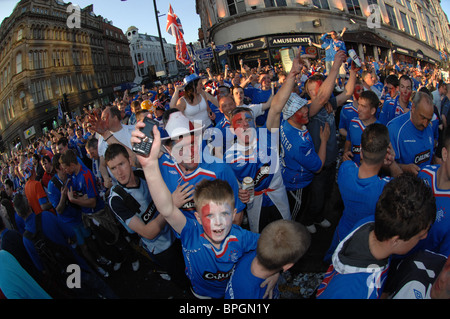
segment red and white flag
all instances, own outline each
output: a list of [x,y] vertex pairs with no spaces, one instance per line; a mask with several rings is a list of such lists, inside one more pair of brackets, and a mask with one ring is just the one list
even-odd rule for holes
[[170,34],[176,38],[176,59],[185,65],[189,65],[193,63],[191,58],[187,49],[186,43],[185,43],[183,34],[184,34],[181,23],[180,19],[175,15],[170,4],[169,9],[167,20],[166,31]]

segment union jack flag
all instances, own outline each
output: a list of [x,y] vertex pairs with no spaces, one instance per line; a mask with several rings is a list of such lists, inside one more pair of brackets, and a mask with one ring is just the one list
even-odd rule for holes
[[189,65],[193,63],[187,48],[183,35],[184,33],[182,28],[180,19],[175,15],[171,6],[169,4],[169,11],[167,21],[166,31],[170,34],[176,38],[176,59],[185,65]]
[[181,22],[177,15],[175,15],[171,6],[170,4],[169,6],[169,10],[168,14],[167,19],[166,31],[170,34],[176,38],[177,38],[180,33],[183,35],[184,33],[181,23]]

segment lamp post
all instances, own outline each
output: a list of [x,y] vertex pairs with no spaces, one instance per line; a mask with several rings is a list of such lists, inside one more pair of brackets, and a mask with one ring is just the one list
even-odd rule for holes
[[153,0],[155,15],[155,17],[157,25],[158,32],[161,48],[163,58],[163,62],[166,74],[166,77],[170,76],[169,75],[168,64],[165,53],[164,48],[160,27],[159,20],[158,12],[156,4],[156,0]]

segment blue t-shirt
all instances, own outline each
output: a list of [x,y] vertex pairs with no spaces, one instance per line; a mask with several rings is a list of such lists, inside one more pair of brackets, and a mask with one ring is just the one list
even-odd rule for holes
[[231,166],[238,181],[242,182],[245,177],[252,177],[254,182],[255,192],[262,191],[268,188],[274,175],[274,169],[279,169],[278,164],[279,158],[276,150],[272,148],[277,147],[278,141],[272,141],[272,137],[276,135],[272,135],[268,129],[264,128],[258,129],[255,130],[256,137],[254,143],[258,144],[246,155],[246,148],[237,142],[225,152],[225,162]]
[[[360,158],[361,150],[361,138],[362,134],[366,127],[362,121],[357,117],[354,117],[350,122],[349,128],[348,128],[346,140],[351,142],[351,147],[350,149],[353,154],[353,158],[352,159],[356,164],[360,165],[360,161],[361,157]],[[375,123],[380,123],[377,121],[375,121]]]
[[[272,94],[272,90],[271,89],[267,90],[258,89],[258,88],[249,87],[244,89],[244,95],[250,98],[252,104],[258,104],[267,102]],[[255,122],[257,126],[262,126],[266,124],[267,117],[269,108],[263,113],[265,114],[257,116]]]
[[105,207],[104,201],[99,195],[96,184],[95,178],[92,172],[86,166],[81,166],[80,170],[77,175],[71,175],[71,182],[73,187],[73,191],[77,191],[77,196],[80,197],[87,194],[88,198],[96,198],[96,205],[94,208],[86,207],[81,207],[83,213],[87,214],[91,214],[99,211]]
[[358,177],[359,171],[358,165],[351,161],[344,161],[339,168],[337,182],[344,205],[344,210],[338,225],[337,230],[339,234],[339,239],[341,240],[345,238],[358,221],[370,216],[374,215],[376,204],[384,187],[391,179],[390,177],[381,178],[376,175],[369,178],[364,178],[362,179]]
[[[225,299],[263,299],[267,287],[260,288],[260,285],[266,280],[255,276],[251,273],[251,265],[256,255],[256,250],[252,250],[241,257],[234,269],[225,291]],[[279,299],[279,294],[278,288],[276,285],[274,289],[273,299]]]
[[[42,218],[42,231],[47,238],[55,243],[66,247],[72,251],[80,266],[85,269],[89,269],[89,267],[85,261],[77,254],[73,247],[68,244],[68,238],[75,238],[75,233],[72,227],[68,224],[64,223],[53,214],[47,211],[43,211],[41,214]],[[43,268],[40,258],[32,242],[27,238],[23,236],[23,243],[33,262],[37,269],[42,272]],[[25,230],[36,234],[36,214],[30,214],[25,221]]]
[[[71,224],[73,226],[79,225],[82,221],[81,213],[81,209],[77,209],[67,201],[63,213],[57,215],[63,222]],[[47,192],[48,198],[52,205],[56,208],[60,202],[61,196],[61,192],[59,188],[54,184],[53,179],[49,181],[48,186]],[[54,179],[55,178],[62,184],[64,184],[55,173]]]
[[[398,101],[400,95],[397,95],[397,97],[393,99],[386,99],[381,110],[379,118],[380,123],[386,125],[393,119],[396,117],[405,113],[404,109],[400,106]],[[407,108],[408,110],[411,109],[412,104],[413,103],[409,102]]]
[[411,114],[409,112],[395,118],[387,124],[391,143],[396,155],[395,160],[400,164],[415,164],[422,168],[430,164],[434,153],[434,132],[432,122],[422,132],[415,127],[410,118]]
[[280,127],[280,156],[281,170],[285,186],[287,190],[294,190],[303,188],[310,184],[316,172],[321,168],[322,162],[315,150],[311,136],[307,128],[301,130],[294,127],[287,121],[283,120]]
[[260,235],[243,229],[237,225],[233,225],[228,235],[222,243],[219,249],[215,248],[204,236],[203,227],[194,219],[186,218],[186,224],[181,232],[180,236],[186,268],[186,275],[190,280],[195,293],[202,296],[208,296],[212,298],[224,298],[226,287],[234,266],[239,259],[246,253],[255,249]]
[[[159,165],[162,177],[171,193],[175,191],[178,185],[188,183],[195,186],[199,182],[204,179],[212,180],[215,179],[219,179],[227,181],[233,190],[235,198],[235,206],[238,213],[243,211],[245,205],[240,201],[238,196],[239,186],[233,171],[229,165],[222,163],[201,161],[196,170],[186,175],[182,172],[177,163],[175,163],[167,154],[163,154],[159,160]],[[181,207],[180,210],[184,213],[186,217],[195,218],[194,212],[196,211],[192,195],[192,199]]]
[[353,118],[358,117],[358,111],[356,107],[354,106],[353,102],[349,102],[343,106],[340,113],[339,122],[339,129],[343,128],[344,129],[348,132],[350,122]]
[[431,228],[428,233],[427,237],[419,242],[418,247],[448,256],[450,255],[450,218],[448,212],[450,209],[450,190],[442,190],[437,187],[437,172],[440,166],[441,165],[430,165],[425,167],[418,173],[418,177],[423,179],[431,188],[435,197],[437,210],[436,214],[436,218]]

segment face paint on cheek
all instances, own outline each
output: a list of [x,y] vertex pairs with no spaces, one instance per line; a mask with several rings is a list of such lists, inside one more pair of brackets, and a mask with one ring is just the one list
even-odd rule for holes
[[234,116],[233,115],[232,122],[233,128],[235,128],[235,129],[242,126],[243,125],[237,122],[240,120],[244,120],[243,116],[243,112],[241,113],[239,113]]
[[309,121],[308,120],[307,114],[306,114],[300,110],[293,114],[294,117],[294,121],[299,124],[305,124]]
[[354,92],[354,96],[356,101],[359,100],[360,95],[362,88],[362,87],[358,85],[358,86],[355,87]]
[[207,234],[210,238],[212,234],[211,227],[211,221],[208,217],[211,211],[210,204],[205,204],[201,209],[201,219],[203,228],[206,234]]

